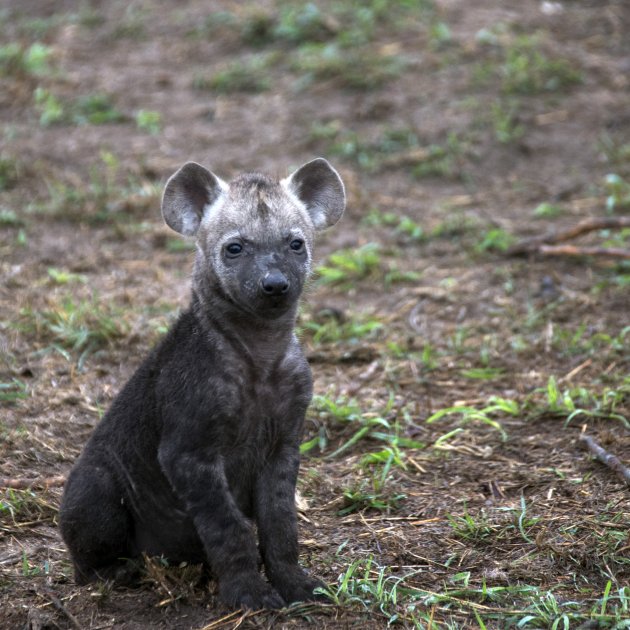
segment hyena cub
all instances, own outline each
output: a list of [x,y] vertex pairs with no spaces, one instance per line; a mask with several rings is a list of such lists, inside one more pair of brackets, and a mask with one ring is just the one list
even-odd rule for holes
[[[139,554],[160,555],[172,562],[205,563],[218,581],[220,599],[231,607],[276,608],[291,602],[312,599],[320,582],[306,574],[298,564],[297,528],[294,495],[299,464],[299,443],[305,412],[313,394],[310,370],[293,331],[299,297],[311,267],[314,233],[336,223],[345,209],[345,189],[337,172],[322,158],[310,161],[281,182],[256,173],[244,174],[227,184],[197,163],[187,163],[168,180],[162,199],[162,214],[169,227],[184,235],[197,235],[191,304],[127,383],[93,433],[67,480],[60,515],[60,530],[71,554],[78,584],[106,578],[123,583],[131,579]],[[258,573],[259,552],[268,581]]]

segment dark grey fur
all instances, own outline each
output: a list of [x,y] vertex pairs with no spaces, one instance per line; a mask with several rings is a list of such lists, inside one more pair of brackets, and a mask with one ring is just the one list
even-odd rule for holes
[[[233,607],[281,607],[286,603],[313,598],[313,591],[320,583],[299,568],[294,493],[299,464],[299,443],[305,411],[312,396],[311,373],[293,332],[299,296],[310,270],[314,232],[338,221],[346,204],[343,185],[336,171],[322,158],[308,163],[280,183],[260,174],[245,174],[228,185],[196,163],[187,163],[167,182],[161,207],[166,222],[179,233],[197,236],[191,304],[126,384],[94,432],[67,480],[60,515],[60,529],[72,555],[78,584],[105,578],[123,582],[132,576],[133,561],[142,553],[161,555],[173,562],[206,563],[218,581],[221,600]],[[258,572],[259,550],[269,583]],[[257,528],[259,545],[257,549],[254,524]]]

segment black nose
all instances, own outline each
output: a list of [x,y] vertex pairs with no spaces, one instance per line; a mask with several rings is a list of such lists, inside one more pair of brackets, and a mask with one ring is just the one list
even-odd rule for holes
[[272,270],[265,275],[261,282],[261,286],[264,293],[270,296],[278,296],[286,293],[289,288],[289,282],[285,275],[278,270]]

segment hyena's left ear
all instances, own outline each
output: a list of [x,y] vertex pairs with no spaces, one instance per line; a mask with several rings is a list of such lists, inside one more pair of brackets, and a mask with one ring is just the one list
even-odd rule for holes
[[346,200],[344,185],[337,171],[332,167],[328,161],[322,158],[316,158],[302,166],[283,181],[283,185],[304,204],[317,230],[321,230],[335,224],[341,217],[345,208]]
[[188,162],[169,178],[166,184],[162,199],[162,215],[166,223],[175,231],[186,236],[192,236],[197,233],[203,217],[221,198],[228,185],[222,180],[202,166],[194,162]]

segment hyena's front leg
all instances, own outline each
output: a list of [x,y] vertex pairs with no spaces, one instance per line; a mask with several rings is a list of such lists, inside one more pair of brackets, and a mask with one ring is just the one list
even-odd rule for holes
[[313,593],[316,588],[324,586],[322,582],[309,576],[298,564],[298,539],[295,500],[295,490],[299,464],[299,451],[296,445],[291,444],[279,449],[269,460],[257,480],[255,492],[255,504],[261,552],[268,578],[287,603],[312,600],[318,597]]
[[220,598],[226,605],[236,608],[242,607],[251,609],[270,608],[281,608],[285,603],[281,596],[263,579],[258,570],[258,555],[253,527],[237,506],[229,489],[221,457],[202,449],[182,449],[171,444],[160,452],[160,464],[178,496],[182,498],[203,544],[210,569],[218,581]]

